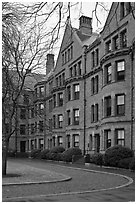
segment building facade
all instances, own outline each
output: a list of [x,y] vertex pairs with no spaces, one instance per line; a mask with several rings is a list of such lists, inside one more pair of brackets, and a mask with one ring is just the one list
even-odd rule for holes
[[[49,149],[55,146],[62,146],[66,148],[75,147],[80,147],[84,153],[104,152],[108,147],[119,144],[135,149],[135,95],[134,90],[135,86],[134,82],[135,72],[135,59],[134,55],[135,45],[135,34],[134,3],[130,2],[117,2],[113,3],[104,27],[100,34],[92,33],[92,19],[82,15],[79,20],[79,29],[73,28],[68,18],[57,61],[54,67],[54,55],[51,54],[47,55],[47,71],[45,79],[40,80],[35,85],[26,109],[19,108],[21,116],[25,113],[27,118],[23,118],[18,121],[19,132],[16,137],[18,145],[17,151],[30,151],[35,148]],[[28,131],[21,134],[23,129]],[[25,129],[23,121],[25,119]]]

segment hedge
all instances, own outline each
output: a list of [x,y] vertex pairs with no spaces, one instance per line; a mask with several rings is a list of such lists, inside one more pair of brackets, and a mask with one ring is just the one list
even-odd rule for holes
[[40,156],[41,149],[35,149],[30,152],[30,157],[32,158],[36,158]]
[[45,149],[41,151],[40,154],[40,158],[43,159],[47,159],[47,153],[49,153],[49,149]]
[[92,155],[91,154],[90,162],[96,164],[97,165],[101,165],[101,166],[105,163],[103,161],[104,155],[100,153],[96,153]]
[[62,160],[66,162],[72,162],[72,156],[75,155],[82,155],[82,153],[81,149],[77,148],[79,147],[73,147],[75,148],[70,148],[63,152],[62,155]]
[[65,151],[65,148],[61,146],[56,146],[58,147],[53,147],[50,151],[50,153],[61,153]]
[[119,161],[126,158],[133,157],[134,155],[133,149],[132,151],[130,148],[119,145],[117,145],[112,147],[111,147],[106,150],[104,156],[104,164],[108,166],[111,166],[118,167]]

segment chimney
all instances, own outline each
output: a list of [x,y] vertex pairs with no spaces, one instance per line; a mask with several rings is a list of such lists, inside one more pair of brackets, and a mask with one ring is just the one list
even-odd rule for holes
[[54,67],[54,54],[47,54],[47,58],[46,67],[46,76]]
[[92,18],[84,16],[81,16],[79,19],[80,23],[79,21],[79,29],[82,33],[83,34],[91,35],[92,33]]

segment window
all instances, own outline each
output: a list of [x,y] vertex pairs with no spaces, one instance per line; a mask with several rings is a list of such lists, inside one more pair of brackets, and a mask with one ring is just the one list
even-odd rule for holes
[[92,67],[96,66],[95,65],[95,53],[94,50],[91,54],[92,60]]
[[43,149],[44,145],[44,140],[43,139],[39,139],[39,148],[42,149]]
[[63,115],[61,114],[62,115],[58,115],[58,128],[62,128],[63,126]]
[[39,97],[43,97],[44,95],[44,87],[42,86],[43,87],[39,87]]
[[34,131],[35,134],[37,131],[37,122],[35,122]]
[[43,121],[39,121],[39,131],[40,133],[44,131],[44,126]]
[[68,50],[68,62],[71,58],[70,53],[70,47]]
[[21,108],[20,111],[20,119],[26,119],[26,109],[25,108]]
[[71,123],[71,121],[70,110],[67,110],[67,125],[70,125]]
[[107,53],[111,51],[111,41],[109,40],[110,41],[106,42],[106,53]]
[[79,98],[80,92],[79,85],[80,84],[76,84],[72,86],[74,86],[74,100],[80,99]]
[[99,93],[98,92],[98,85],[99,81],[98,78],[98,74],[97,76],[92,78],[91,81],[91,95]]
[[59,84],[58,83],[58,77],[56,77],[56,86],[57,88]]
[[98,93],[98,74],[95,78],[94,83],[95,83],[94,88],[94,92],[95,94]]
[[71,46],[70,50],[71,48],[71,60],[73,57],[73,46]]
[[99,49],[96,49],[96,66],[100,65],[99,64]]
[[105,102],[104,106],[105,110],[105,115],[106,117],[111,116],[111,96],[107,96],[109,97],[105,97],[104,104]]
[[39,89],[35,88],[35,97],[39,96],[38,95],[38,90]]
[[125,113],[125,95],[124,94],[122,95],[117,95],[116,98],[116,114],[119,115],[124,115]]
[[78,63],[78,75],[81,75],[82,69],[82,65],[80,60]]
[[79,125],[79,109],[75,109],[73,110],[74,114],[74,125]]
[[121,41],[121,48],[123,48],[127,47],[127,31],[125,30],[120,33]]
[[94,105],[92,105],[91,108],[91,122],[94,122]]
[[95,104],[95,121],[98,121],[98,104]]
[[[53,81],[50,81],[49,84],[49,95],[52,91],[53,85]],[[43,94],[44,96],[44,93]]]
[[71,66],[70,71],[70,77],[74,76],[73,75],[73,70]]
[[113,49],[116,50],[119,48],[119,40],[118,35],[114,37],[113,40]]
[[45,104],[41,103],[39,105],[39,113],[41,116],[44,112],[44,105]]
[[67,52],[65,52],[65,64],[67,61]]
[[53,128],[56,128],[56,117],[57,116],[53,115]]
[[49,112],[53,111],[52,110],[52,102],[53,102],[51,98],[49,101]]
[[22,124],[21,126],[20,124],[20,135],[25,135],[26,133],[26,125]]
[[62,55],[62,66],[64,63],[64,52]]
[[55,139],[55,135],[52,140],[53,140],[53,147],[55,147],[56,143]]
[[54,93],[53,98],[53,106],[55,109],[56,105],[56,95]]
[[70,135],[68,135],[66,136],[67,142],[67,148],[70,148]]
[[62,84],[65,85],[65,73],[63,73],[62,76]]
[[29,96],[25,94],[23,96],[23,103],[27,105],[29,104]]
[[125,142],[125,133],[124,129],[116,129],[116,143],[117,145],[121,145],[124,146]]
[[79,147],[79,135],[75,134],[73,136],[73,146],[75,147]]
[[60,74],[59,79],[59,86],[61,86],[62,85],[61,76]]
[[34,108],[35,107],[31,108],[31,118],[34,118]]
[[106,82],[107,84],[111,83],[112,77],[112,68],[111,64],[110,64],[106,66]]
[[50,117],[49,122],[49,131],[52,131],[52,119]]
[[111,147],[111,130],[105,130],[104,133],[106,140],[106,148],[107,148]]
[[58,93],[58,106],[63,106],[63,93]]
[[63,137],[62,136],[58,136],[58,146],[62,146],[63,144]]
[[77,64],[75,64],[73,69],[74,73],[74,76],[77,76]]
[[38,108],[37,104],[35,104],[35,116],[37,116]]
[[71,86],[68,86],[67,89],[67,100],[70,101],[71,99]]
[[121,81],[125,79],[125,61],[121,61],[116,63],[117,71],[117,81]]
[[91,81],[91,94],[93,95],[95,93],[94,82],[94,78],[92,78]]
[[123,18],[130,13],[131,9],[131,4],[130,6],[131,2],[121,2],[120,5],[120,18],[122,19]]

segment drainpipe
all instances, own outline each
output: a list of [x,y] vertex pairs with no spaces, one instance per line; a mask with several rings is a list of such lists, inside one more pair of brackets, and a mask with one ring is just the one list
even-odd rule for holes
[[134,77],[133,79],[134,74],[134,70],[132,69],[134,69],[133,65],[134,57],[134,45],[132,45],[130,56],[131,58],[131,149],[133,149],[133,137],[134,131],[133,130],[134,116]]
[[84,141],[83,150],[83,155],[85,155],[86,151],[85,152],[85,147],[86,133],[86,60],[87,62],[86,51],[87,47],[88,46],[84,45],[84,73],[83,77],[84,81],[84,139],[83,143]]

